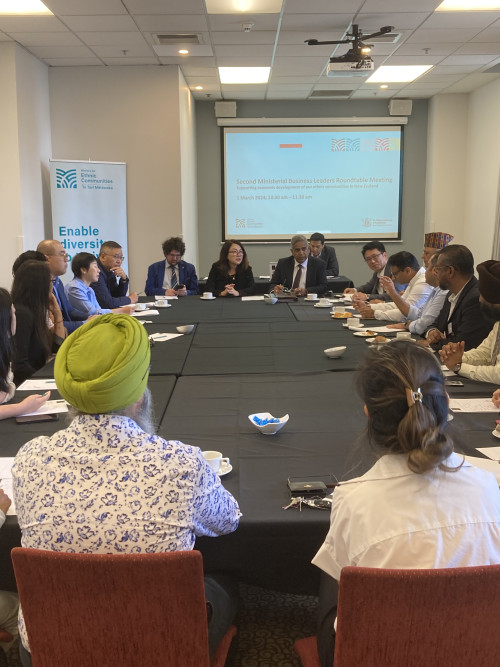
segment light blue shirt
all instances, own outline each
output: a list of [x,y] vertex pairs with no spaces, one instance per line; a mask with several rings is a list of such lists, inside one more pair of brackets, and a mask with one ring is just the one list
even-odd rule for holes
[[101,308],[96,298],[94,291],[91,287],[87,287],[81,279],[75,277],[74,279],[65,286],[65,293],[71,305],[79,311],[86,314],[87,317],[97,314],[105,314],[113,312],[109,309],[105,309]]
[[449,292],[438,287],[435,287],[424,304],[419,308],[416,306],[410,306],[409,312],[407,318],[408,320],[412,320],[409,326],[409,331],[421,335],[429,328],[436,319],[443,307],[445,299]]

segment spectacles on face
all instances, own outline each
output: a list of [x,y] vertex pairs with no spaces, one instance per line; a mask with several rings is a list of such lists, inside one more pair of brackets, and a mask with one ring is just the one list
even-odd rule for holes
[[64,251],[60,251],[60,252],[55,253],[51,256],[55,256],[60,257],[65,259],[69,259],[69,255]]
[[438,264],[434,267],[434,269],[437,273],[443,269],[447,268],[451,268],[452,265]]
[[122,255],[117,255],[109,253],[107,253],[107,255],[112,257],[116,260],[118,261],[122,261],[126,258]]
[[169,257],[173,259],[179,259],[181,258],[181,254],[179,253],[169,253],[165,256],[168,257]]
[[238,255],[242,255],[245,253],[241,250],[231,250],[227,252],[229,253],[228,254]]
[[403,270],[397,269],[395,272],[391,270],[391,275],[393,279],[396,279],[396,275],[397,276],[404,271]]
[[369,256],[365,256],[363,260],[367,263],[373,262],[371,261],[376,261],[378,257],[379,257],[384,253],[379,252],[379,253]]

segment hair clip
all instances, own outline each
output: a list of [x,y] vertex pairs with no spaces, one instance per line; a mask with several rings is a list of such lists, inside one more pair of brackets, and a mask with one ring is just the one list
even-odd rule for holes
[[405,388],[408,407],[410,407],[416,403],[414,402],[418,402],[422,403],[423,395],[421,391],[420,387],[415,391],[414,391],[408,387]]

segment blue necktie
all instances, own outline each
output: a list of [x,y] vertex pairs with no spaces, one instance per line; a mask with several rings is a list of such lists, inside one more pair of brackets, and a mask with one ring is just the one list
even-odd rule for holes
[[176,272],[174,266],[170,266],[172,274],[171,279],[171,288],[174,289],[177,287],[178,283]]

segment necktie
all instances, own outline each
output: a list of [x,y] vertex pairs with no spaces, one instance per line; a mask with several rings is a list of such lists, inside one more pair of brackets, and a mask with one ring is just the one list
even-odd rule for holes
[[500,351],[500,325],[498,325],[497,331],[497,335],[496,340],[494,344],[492,353],[491,364],[492,366],[496,365],[498,355]]
[[293,282],[292,289],[295,289],[299,287],[303,268],[302,264],[299,264],[299,266]]
[[172,274],[171,279],[171,288],[174,289],[177,287],[178,283],[176,272],[174,266],[170,266]]

